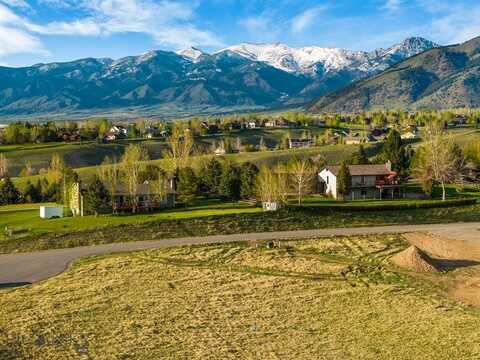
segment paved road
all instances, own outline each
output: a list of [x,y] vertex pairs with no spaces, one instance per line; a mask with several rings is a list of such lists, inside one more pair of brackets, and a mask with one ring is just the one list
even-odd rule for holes
[[112,253],[126,252],[175,246],[200,244],[223,243],[242,241],[264,240],[299,239],[319,237],[397,233],[420,232],[428,232],[451,237],[458,240],[475,241],[480,242],[480,223],[459,223],[457,224],[410,225],[403,225],[372,227],[327,229],[242,234],[201,237],[194,237],[148,241],[140,241],[125,243],[117,243],[93,246],[51,250],[36,252],[0,255],[0,288],[29,284],[53,277],[66,270],[73,261],[82,257]]

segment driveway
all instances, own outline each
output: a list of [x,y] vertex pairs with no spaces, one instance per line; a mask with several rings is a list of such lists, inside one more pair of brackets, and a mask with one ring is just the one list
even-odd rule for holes
[[326,229],[260,233],[254,233],[200,237],[193,237],[147,241],[141,241],[62,249],[49,250],[36,252],[0,255],[0,288],[11,287],[29,284],[44,280],[59,274],[67,269],[72,262],[82,257],[105,254],[127,252],[176,246],[201,244],[224,243],[243,241],[317,238],[335,236],[347,236],[377,234],[421,232],[427,232],[458,240],[480,243],[480,223],[457,223],[453,224],[411,225],[400,225],[371,227]]

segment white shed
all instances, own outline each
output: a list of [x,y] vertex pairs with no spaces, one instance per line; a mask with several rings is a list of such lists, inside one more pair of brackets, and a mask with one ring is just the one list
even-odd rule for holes
[[40,218],[44,219],[48,219],[55,218],[55,217],[62,218],[63,216],[63,206],[41,206],[40,209]]

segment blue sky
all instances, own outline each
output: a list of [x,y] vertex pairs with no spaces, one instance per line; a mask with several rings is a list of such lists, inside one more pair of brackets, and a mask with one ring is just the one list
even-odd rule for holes
[[281,42],[293,46],[313,45],[365,50],[389,46],[409,36],[422,36],[441,44],[458,43],[480,35],[480,2],[476,0],[327,0],[320,1],[300,0],[198,0],[185,1],[164,0],[0,0],[0,65],[23,66],[41,62],[65,61],[86,57],[110,57],[115,58],[142,53],[154,49],[174,50],[195,46],[209,52],[242,42]]

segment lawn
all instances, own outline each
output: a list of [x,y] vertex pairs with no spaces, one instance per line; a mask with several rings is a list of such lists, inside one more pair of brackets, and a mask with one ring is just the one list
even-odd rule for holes
[[[0,291],[0,356],[1,360],[30,359],[298,359],[478,359],[480,355],[480,311],[447,299],[440,288],[429,281],[415,279],[389,264],[388,257],[406,248],[406,243],[397,235],[372,236],[278,242],[272,248],[263,243],[244,243],[176,248],[83,259],[61,276],[31,286]],[[449,274],[435,274],[443,278]]]
[[[480,221],[480,204],[448,204],[450,207],[437,207],[441,202],[426,204],[435,208],[419,208],[415,205],[406,207],[400,200],[400,208],[378,207],[378,203],[356,202],[333,206],[310,206],[300,207],[292,206],[277,212],[263,212],[261,208],[248,203],[224,203],[213,200],[188,208],[180,208],[165,210],[153,213],[94,216],[45,220],[39,218],[39,211],[26,205],[0,210],[0,253],[7,253],[15,251],[31,251],[109,243],[184,237],[242,233],[282,231],[344,227],[351,227],[422,223],[439,223]],[[381,205],[397,205],[392,201],[384,201]],[[8,234],[3,231],[6,226],[10,230]]]
[[[251,204],[242,202],[234,203],[225,203],[217,201],[208,201],[186,209],[181,208],[165,210],[153,213],[108,215],[77,217],[67,217],[59,219],[41,219],[39,216],[39,207],[46,204],[25,204],[0,207],[0,229],[10,228],[15,233],[14,237],[18,240],[26,237],[31,238],[49,234],[53,236],[61,234],[92,230],[102,231],[103,229],[122,225],[126,226],[163,221],[182,220],[223,215],[256,213],[261,212],[261,208],[252,206]],[[7,240],[5,233],[0,233],[0,242]]]

